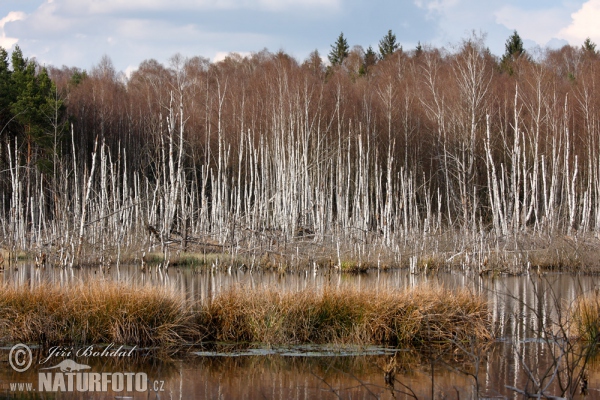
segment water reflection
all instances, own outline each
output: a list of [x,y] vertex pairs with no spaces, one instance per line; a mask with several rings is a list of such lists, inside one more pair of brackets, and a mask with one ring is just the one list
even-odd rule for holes
[[[489,277],[463,272],[450,272],[431,275],[414,275],[405,270],[371,271],[367,274],[347,275],[325,270],[311,270],[306,272],[284,273],[242,270],[201,270],[170,268],[167,272],[154,269],[150,272],[141,272],[138,266],[123,266],[105,273],[93,268],[71,269],[49,268],[43,270],[24,264],[15,269],[7,269],[0,277],[7,285],[38,285],[49,282],[64,286],[79,282],[91,283],[99,279],[115,280],[140,285],[153,285],[171,288],[189,298],[204,301],[233,286],[240,285],[250,288],[276,288],[280,290],[295,291],[310,288],[321,290],[327,286],[384,289],[403,289],[425,284],[453,289],[463,288],[488,300],[491,320],[496,328],[497,342],[484,352],[467,348],[452,353],[420,354],[415,362],[407,362],[405,368],[396,377],[398,381],[394,389],[386,387],[382,370],[391,355],[367,354],[339,357],[320,357],[296,356],[276,351],[266,355],[247,354],[236,357],[224,357],[206,353],[191,353],[171,380],[171,398],[190,398],[199,396],[203,398],[338,398],[409,398],[405,385],[420,398],[430,398],[432,393],[446,393],[448,398],[474,398],[478,396],[518,397],[505,386],[531,390],[533,379],[540,384],[549,381],[553,371],[552,364],[561,354],[559,346],[543,334],[551,329],[578,296],[597,290],[596,277],[565,274]],[[588,373],[589,398],[600,398],[600,380],[597,363],[592,363]],[[560,392],[555,377],[549,393]]]
[[[374,399],[440,398],[461,399],[488,398],[523,398],[505,387],[526,388],[527,383],[523,376],[513,373],[508,376],[498,372],[507,343],[498,343],[482,360],[476,380],[472,361],[442,357],[406,351],[402,353],[401,368],[392,387],[386,384],[384,376],[385,367],[389,360],[389,355],[339,356],[287,356],[283,354],[249,355],[234,357],[190,355],[181,359],[166,361],[142,358],[118,365],[91,359],[77,360],[89,364],[94,372],[134,371],[147,373],[150,385],[145,393],[130,392],[84,393],[61,394],[58,398],[74,399],[79,398],[112,399],[119,396],[123,398],[168,399],[314,399]],[[20,397],[10,390],[11,382],[30,382],[37,388],[39,369],[33,368],[25,373],[15,373],[4,362],[0,367],[0,397]],[[594,370],[589,374],[590,390],[586,398],[595,399],[600,398],[598,390],[599,374]],[[153,382],[161,382],[160,390],[153,390]],[[2,358],[7,357],[7,350],[2,350]],[[48,398],[47,394],[36,394],[41,398]]]
[[170,288],[191,299],[202,300],[210,299],[223,290],[238,285],[254,289],[261,288],[273,288],[285,291],[298,291],[310,288],[321,290],[327,286],[382,289],[403,289],[423,285],[442,286],[449,289],[465,288],[474,294],[485,296],[489,302],[492,321],[497,325],[499,337],[510,337],[518,342],[533,336],[558,318],[557,305],[565,307],[582,294],[593,291],[598,287],[594,277],[568,274],[558,274],[494,277],[487,277],[461,272],[450,272],[431,275],[414,275],[405,270],[377,271],[355,275],[337,273],[331,270],[286,273],[240,270],[219,271],[170,268],[167,272],[155,269],[151,272],[141,272],[137,266],[122,266],[118,269],[114,268],[105,274],[96,268],[67,269],[57,268],[40,269],[28,264],[22,264],[16,269],[7,269],[0,277],[6,284],[35,286],[45,283],[52,283],[65,286],[78,282],[92,282],[96,280],[114,280],[140,285],[153,285]]
[[[97,268],[37,268],[32,264],[21,264],[16,268],[7,269],[0,274],[0,280],[10,284],[21,285],[27,284],[34,285],[50,282],[62,285],[97,279],[107,279],[139,284],[149,284],[167,286],[177,289],[193,298],[201,299],[209,297],[222,290],[232,286],[242,284],[252,288],[271,287],[287,290],[300,290],[312,287],[320,288],[327,285],[383,288],[409,288],[424,284],[428,284],[450,288],[466,288],[478,294],[493,293],[506,293],[514,296],[517,301],[522,300],[529,304],[532,296],[542,298],[546,289],[552,288],[561,296],[567,299],[572,298],[577,294],[596,287],[594,280],[587,276],[563,274],[528,275],[520,276],[484,277],[468,272],[441,272],[434,274],[411,274],[406,270],[373,270],[364,274],[341,274],[333,270],[312,270],[304,272],[278,273],[280,272],[233,269],[218,270],[214,269],[171,268],[166,271],[154,268],[151,272],[142,272],[138,266],[127,265],[104,272]],[[506,308],[512,307],[508,303]]]

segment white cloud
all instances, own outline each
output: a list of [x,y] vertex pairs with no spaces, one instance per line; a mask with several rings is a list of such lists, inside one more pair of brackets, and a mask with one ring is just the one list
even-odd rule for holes
[[458,0],[415,0],[414,3],[419,7],[428,10],[429,13],[436,12],[443,12],[448,9],[452,7],[457,6],[459,2]]
[[341,0],[130,0],[126,1],[120,0],[53,0],[53,4],[59,4],[65,13],[76,15],[109,14],[116,14],[124,12],[151,12],[164,11],[164,12],[185,10],[190,11],[223,10],[250,9],[258,10],[281,11],[300,8],[336,8],[340,6]]
[[57,3],[53,1],[42,5],[33,13],[26,16],[28,29],[32,29],[45,35],[53,33],[67,32],[78,25],[84,25],[85,20],[78,20],[64,16],[60,13],[59,6]]
[[159,47],[164,44],[174,47],[165,50],[171,53],[180,52],[179,46],[184,47],[203,44],[204,48],[208,43],[215,43],[219,41],[222,43],[237,43],[244,45],[254,42],[265,42],[269,40],[268,36],[250,32],[216,32],[202,29],[200,26],[193,24],[179,24],[175,22],[140,19],[121,19],[114,21],[111,25],[111,36],[106,37],[107,41],[110,38],[113,43],[147,43]]
[[213,57],[212,62],[219,62],[225,60],[227,57],[232,56],[238,55],[243,58],[249,56],[253,53],[249,52],[216,52],[215,56]]
[[[114,0],[44,0],[42,4],[28,13],[12,12],[0,20],[0,46],[10,48],[18,41],[27,57],[34,57],[41,63],[57,65],[75,65],[86,69],[106,54],[114,58],[117,69],[124,69],[151,57],[163,62],[175,53],[180,52],[187,55],[214,54],[236,50],[251,51],[262,46],[275,46],[275,41],[270,35],[256,32],[256,27],[248,24],[233,28],[218,25],[187,22],[194,19],[189,17],[194,12],[153,13],[153,9],[188,6],[192,8],[213,7],[241,6],[261,3],[263,8],[277,8],[275,0],[204,0],[200,1],[184,0],[130,0],[126,2]],[[284,0],[281,7],[288,7],[321,3],[317,0]],[[326,0],[333,4],[339,0]]]
[[54,0],[59,2],[64,6],[66,11],[69,11],[75,14],[111,14],[132,11],[138,12],[151,11],[163,11],[187,9],[188,10],[200,10],[226,8],[230,8],[234,2],[230,0],[201,0],[197,1],[191,0],[130,0],[126,1],[118,0],[100,0],[96,1],[84,0]]
[[413,0],[415,5],[426,11],[426,18],[434,22],[434,26],[427,33],[430,37],[428,43],[434,46],[452,47],[462,39],[469,37],[473,32],[484,34],[492,52],[496,54],[501,54],[504,41],[510,31],[496,22],[494,15],[494,8],[497,3],[491,4],[487,1],[475,0]]
[[7,23],[22,20],[27,16],[23,12],[19,12],[11,11],[4,18],[0,19],[0,46],[6,49],[10,49],[18,42],[18,38],[7,37],[5,30],[5,26]]
[[138,70],[138,68],[137,66],[129,65],[124,71],[124,75],[128,78],[126,79],[130,79],[132,74],[136,71]]
[[600,0],[546,0],[542,1],[524,0],[504,0],[493,2],[478,0],[413,0],[414,4],[426,12],[427,18],[436,22],[437,30],[434,44],[442,43],[446,40],[455,41],[472,29],[487,33],[488,41],[493,52],[502,55],[505,41],[513,30],[517,30],[527,46],[557,47],[566,40],[573,45],[580,45],[587,36],[600,43]]
[[600,42],[600,0],[590,0],[585,2],[579,10],[571,14],[571,23],[559,32],[558,37],[568,40],[573,45],[581,45],[585,39],[589,37],[596,43]]
[[262,8],[273,11],[281,11],[286,9],[303,8],[317,8],[321,9],[325,8],[332,9],[338,9],[341,5],[341,0],[258,0],[258,5]]
[[495,12],[496,22],[503,25],[512,30],[517,30],[520,36],[527,39],[535,41],[538,45],[543,46],[556,37],[560,28],[567,25],[569,21],[568,14],[563,9],[555,8],[530,10],[526,10],[518,7],[508,5],[500,8]]

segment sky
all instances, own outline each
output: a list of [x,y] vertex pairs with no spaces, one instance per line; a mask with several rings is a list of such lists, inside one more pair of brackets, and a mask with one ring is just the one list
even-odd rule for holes
[[259,52],[264,49],[274,52],[282,50],[302,62],[312,51],[318,50],[324,59],[342,31],[350,46],[359,45],[365,49],[371,45],[377,52],[379,40],[391,29],[404,50],[413,50],[418,43],[452,50],[472,34],[485,35],[485,42],[494,55],[502,55],[507,38],[516,30],[524,41],[526,49],[559,48],[567,44],[579,47],[587,37],[600,45],[600,0],[281,0],[0,0],[0,46],[10,51],[18,44],[26,57],[35,57],[39,64],[76,67],[88,70],[99,63],[106,54],[119,72],[131,73],[143,60],[154,59],[166,65],[172,56],[179,53],[185,57],[202,56],[215,62],[234,52],[244,55]]

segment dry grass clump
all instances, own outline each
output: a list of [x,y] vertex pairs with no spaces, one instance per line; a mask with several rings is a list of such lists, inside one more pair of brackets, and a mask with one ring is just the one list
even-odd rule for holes
[[585,296],[577,300],[573,307],[572,316],[574,322],[575,332],[578,338],[591,343],[597,343],[600,339],[600,294],[597,292],[591,295]]
[[189,305],[173,292],[158,287],[139,287],[129,284],[93,281],[86,284],[71,285],[66,287],[48,284],[32,288],[4,286],[0,287],[0,338],[4,341],[55,343],[119,343],[131,345],[168,347],[182,344],[199,336],[199,329],[194,323],[194,317]]
[[422,287],[407,291],[326,287],[321,289],[311,288],[296,292],[267,289],[250,290],[244,287],[237,287],[221,293],[207,303],[194,303],[165,288],[99,281],[92,282],[64,287],[49,284],[32,287],[14,287],[6,285],[0,287],[0,340],[6,342],[40,342],[46,344],[77,343],[109,343],[170,348],[202,340],[236,342],[257,342],[269,344],[326,343],[411,345],[417,346],[434,343],[450,344],[465,341],[492,339],[486,301],[466,291],[451,292],[447,290]]
[[241,286],[220,294],[204,307],[199,323],[206,327],[211,339],[220,341],[257,342],[274,344],[295,343],[338,343],[408,345],[423,345],[435,342],[446,343],[469,340],[490,340],[491,336],[486,301],[466,291],[451,292],[447,290],[422,287],[407,291],[376,289],[363,290],[327,287],[320,291],[309,289],[297,292],[282,292],[271,289],[250,290]]

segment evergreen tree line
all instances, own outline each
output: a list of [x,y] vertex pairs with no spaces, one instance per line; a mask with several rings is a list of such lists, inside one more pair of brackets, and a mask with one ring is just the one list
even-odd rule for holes
[[40,168],[47,172],[53,161],[56,154],[55,144],[62,140],[65,110],[63,99],[58,94],[55,83],[49,77],[48,70],[37,65],[36,61],[31,61],[24,57],[21,49],[17,46],[12,54],[10,65],[6,49],[0,48],[0,126],[2,138],[6,144],[10,140],[18,137],[23,145],[27,146],[26,159],[28,167],[32,166],[32,161],[36,160],[36,167]]
[[473,34],[450,50],[423,46],[405,52],[390,29],[380,42],[377,51],[350,46],[342,33],[332,46],[327,66],[317,50],[301,63],[283,52],[272,53],[265,50],[246,57],[233,54],[215,64],[202,57],[173,56],[166,66],[154,60],[144,61],[128,79],[116,72],[108,56],[88,72],[73,68],[41,67],[15,49],[9,66],[7,51],[0,51],[0,103],[1,133],[0,186],[2,193],[2,246],[25,248],[54,245],[69,249],[71,257],[79,256],[82,245],[105,249],[156,240],[165,248],[175,236],[182,247],[207,242],[232,249],[264,247],[259,243],[283,243],[307,236],[316,243],[370,243],[395,252],[407,237],[423,238],[449,231],[460,232],[460,241],[486,234],[497,239],[519,234],[586,234],[600,229],[600,95],[596,87],[600,71],[600,59],[593,42],[528,55],[517,32],[507,39],[505,54],[499,59],[489,52],[482,37]]

